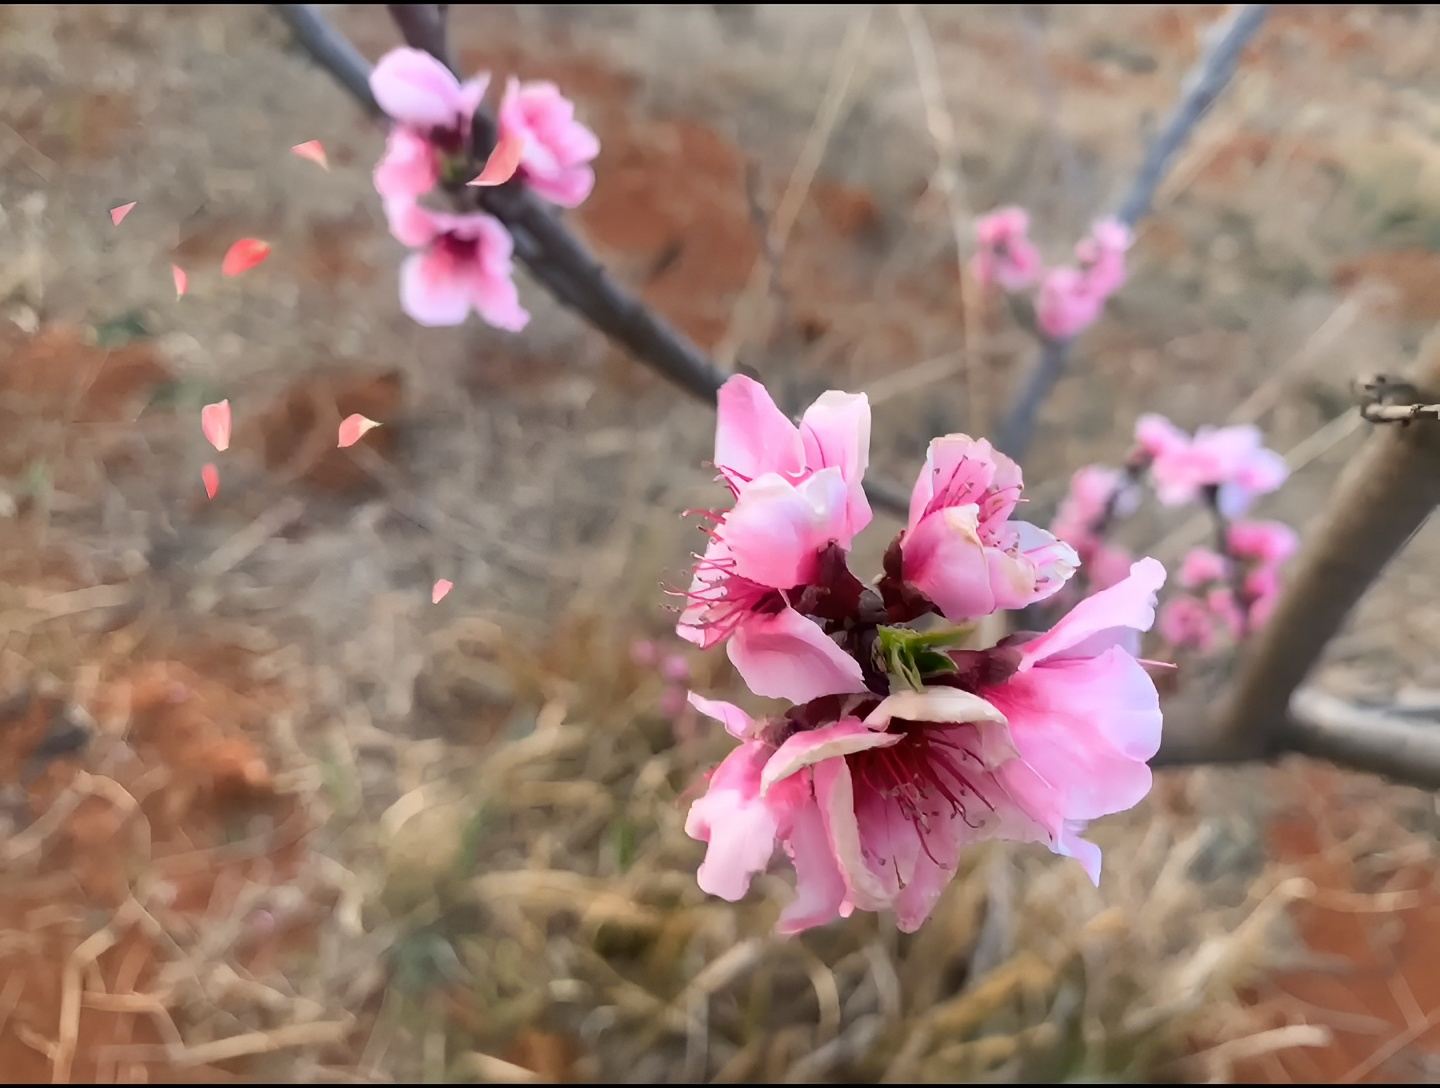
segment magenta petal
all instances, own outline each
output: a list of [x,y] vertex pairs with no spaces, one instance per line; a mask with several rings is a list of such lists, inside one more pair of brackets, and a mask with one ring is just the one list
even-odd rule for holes
[[876,732],[854,718],[844,718],[831,725],[795,733],[782,743],[767,763],[761,777],[762,795],[777,783],[807,767],[826,759],[842,758],[846,755],[878,747],[890,747],[904,739],[903,734]]
[[443,64],[428,53],[417,49],[400,47],[392,50],[382,57],[370,75],[371,91],[383,111],[394,121],[422,128],[450,127],[458,123],[461,106],[460,83]]
[[788,607],[776,614],[754,616],[741,625],[727,644],[728,656],[752,692],[763,697],[781,698],[799,704],[824,695],[858,693],[867,691],[860,665],[840,648],[817,624]]
[[772,471],[790,477],[796,476],[804,469],[804,450],[802,438],[796,427],[776,406],[763,385],[744,375],[735,375],[722,384],[717,396],[717,424],[714,462],[719,470],[732,472],[746,482]]

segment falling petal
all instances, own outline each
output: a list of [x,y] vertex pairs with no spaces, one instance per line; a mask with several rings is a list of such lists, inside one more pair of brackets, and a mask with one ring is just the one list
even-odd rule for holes
[[233,244],[227,252],[222,262],[222,273],[228,277],[237,276],[255,267],[267,259],[271,250],[270,244],[262,240],[251,238],[242,238]]
[[298,156],[311,161],[328,171],[328,161],[325,149],[320,140],[311,140],[292,146],[291,151]]
[[181,298],[187,293],[188,287],[188,276],[184,269],[177,265],[172,265],[172,275],[176,292],[177,299]]
[[136,202],[130,202],[110,209],[110,214],[113,226],[119,226],[130,212],[136,206]]
[[453,582],[443,578],[436,581],[432,589],[432,603],[437,604],[450,592],[453,587]]
[[213,500],[219,489],[219,475],[217,467],[212,463],[206,463],[202,469],[202,479],[208,498]]
[[360,414],[356,413],[344,419],[339,426],[338,433],[338,448],[347,448],[356,444],[365,433],[381,424]]
[[470,186],[483,187],[498,186],[510,180],[518,169],[525,146],[525,135],[511,130],[503,130],[484,167],[479,175],[466,184]]
[[227,400],[205,405],[201,412],[201,420],[202,430],[206,438],[218,451],[223,452],[228,449],[231,436],[231,410],[229,401]]

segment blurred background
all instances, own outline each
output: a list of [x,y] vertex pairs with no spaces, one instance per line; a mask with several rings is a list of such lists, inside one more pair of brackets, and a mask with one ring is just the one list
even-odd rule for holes
[[[683,581],[696,530],[678,512],[710,502],[711,417],[519,277],[528,330],[421,329],[399,312],[394,244],[369,181],[384,139],[263,6],[0,7],[0,1079],[65,1081],[394,1080],[854,1081],[1436,1080],[1440,1065],[1436,804],[1425,794],[1308,763],[1162,773],[1147,803],[1094,829],[1107,857],[1102,886],[1036,846],[977,848],[924,930],[909,937],[869,914],[788,941],[770,936],[788,878],[772,873],[734,906],[700,894],[683,814],[728,740],[679,705],[683,688],[735,693],[724,655],[693,656],[672,636],[661,587]],[[926,6],[907,22],[893,6],[455,6],[450,31],[463,70],[556,80],[603,141],[596,192],[570,220],[625,282],[723,361],[751,366],[794,404],[830,387],[868,392],[876,410],[872,465],[908,487],[931,434],[991,426],[1034,346],[1004,308],[963,307],[953,219],[935,169],[943,161],[969,216],[1012,202],[1030,207],[1041,248],[1057,258],[1124,189],[1220,6]],[[1163,185],[1132,253],[1132,275],[1046,405],[1026,476],[1041,523],[1080,464],[1123,459],[1137,413],[1160,410],[1184,426],[1253,420],[1296,471],[1261,510],[1303,528],[1362,439],[1348,387],[1356,373],[1404,369],[1440,314],[1440,12],[1425,5],[1277,7]],[[1440,538],[1431,527],[1415,540],[1328,654],[1321,681],[1345,696],[1440,704]],[[399,40],[382,7],[326,6],[326,13],[372,61]],[[935,52],[955,146],[936,145],[912,53],[917,25]],[[1205,523],[1137,518],[1125,542],[1174,563]],[[1166,716],[1180,723],[1214,700],[1229,661],[1180,674]],[[199,406],[224,396],[235,408],[235,443],[217,457],[198,428]],[[242,278],[221,278],[220,257],[242,235],[267,239],[273,256]],[[355,411],[384,423],[353,450],[334,449],[335,423]],[[288,151],[317,138],[329,149],[329,174]],[[216,460],[221,492],[207,503],[199,470]],[[169,264],[190,270],[190,295],[175,300]],[[119,228],[107,209],[137,202]]]

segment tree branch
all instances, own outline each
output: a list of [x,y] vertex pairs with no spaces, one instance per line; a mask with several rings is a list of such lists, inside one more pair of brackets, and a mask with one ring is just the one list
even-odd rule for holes
[[[1372,436],[1338,481],[1326,508],[1297,559],[1288,586],[1272,617],[1257,635],[1244,658],[1232,700],[1219,721],[1217,738],[1242,747],[1273,748],[1284,735],[1282,725],[1290,698],[1364,593],[1440,502],[1440,428],[1426,426],[1389,428]],[[1431,402],[1440,386],[1440,350],[1431,350],[1415,382],[1431,393],[1421,398]]]
[[[1169,117],[1149,145],[1137,173],[1113,215],[1132,229],[1149,209],[1173,159],[1234,74],[1242,50],[1263,24],[1270,7],[1266,4],[1241,5],[1229,19],[1213,27],[1201,57],[1182,81],[1180,97]],[[997,430],[996,446],[1016,460],[1022,460],[1031,442],[1038,413],[1066,367],[1072,342],[1043,339],[1040,352]]]
[[409,46],[429,53],[453,70],[456,65],[448,47],[447,30],[448,5],[422,4],[386,4],[390,16]]
[[[490,189],[475,189],[481,206],[507,226],[515,237],[517,254],[535,278],[560,302],[579,314],[636,358],[694,397],[713,405],[718,388],[730,375],[715,365],[695,344],[617,282],[577,236],[569,231],[551,209],[522,186],[509,185]],[[312,5],[275,5],[278,13],[296,33],[297,40],[370,114],[381,115],[368,86],[369,65]],[[908,497],[897,486],[881,481],[866,481],[866,491],[876,507],[903,519],[908,512]],[[416,25],[406,29],[401,32],[422,42],[435,29]],[[411,12],[412,5],[393,5],[392,9]]]

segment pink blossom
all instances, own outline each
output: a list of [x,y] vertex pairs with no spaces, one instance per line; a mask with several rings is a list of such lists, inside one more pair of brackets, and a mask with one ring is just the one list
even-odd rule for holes
[[1050,530],[1054,535],[1072,545],[1086,562],[1086,551],[1099,544],[1095,534],[1111,516],[1124,518],[1135,511],[1138,495],[1125,472],[1107,466],[1089,465],[1077,470],[1072,476],[1068,492],[1060,504]]
[[972,652],[966,660],[981,659],[976,692],[948,685],[837,701],[833,716],[813,727],[793,717],[757,724],[733,705],[691,698],[742,742],[713,774],[706,795],[691,808],[686,831],[709,845],[698,877],[703,890],[734,901],[782,844],[796,869],[796,895],[782,914],[778,929],[789,934],[860,910],[894,910],[899,929],[913,932],[925,919],[954,875],[964,846],[988,838],[1044,842],[1059,854],[1077,857],[1094,880],[1099,878],[1100,851],[1080,837],[1088,821],[1138,804],[1151,787],[1147,761],[1158,748],[1161,722],[1155,686],[1123,644],[1154,622],[1154,598],[1165,572],[1155,560],[1143,560],[1122,584],[1084,601],[1048,633],[1025,643]]
[[862,483],[868,464],[870,433],[870,408],[865,394],[848,394],[833,390],[822,394],[805,412],[798,427],[780,411],[762,384],[738,374],[725,381],[717,396],[717,424],[714,463],[723,481],[737,497],[746,483],[770,472],[797,483],[826,468],[838,469],[846,487],[846,518],[839,544],[847,549],[854,536],[870,522],[872,514]]
[[1215,582],[1222,582],[1229,578],[1229,563],[1226,558],[1209,549],[1203,548],[1194,548],[1184,557],[1179,574],[1179,583],[1188,590],[1203,587]]
[[564,207],[576,207],[586,199],[594,185],[594,173],[589,163],[600,153],[599,141],[592,131],[575,119],[575,106],[550,82],[520,82],[512,77],[509,81],[498,113],[502,133],[524,138],[520,166],[521,177],[540,195]]
[[1095,223],[1090,234],[1076,245],[1075,254],[1092,290],[1103,298],[1107,298],[1122,286],[1126,278],[1126,255],[1133,241],[1133,234],[1129,227],[1114,218]]
[[1244,591],[1246,595],[1249,626],[1252,630],[1264,625],[1273,613],[1280,596],[1281,585],[1278,567],[1273,565],[1266,565],[1255,568],[1247,574],[1244,585]]
[[1019,646],[1021,654],[1015,675],[995,686],[981,686],[977,692],[1005,716],[1019,758],[1001,764],[996,777],[1010,799],[1042,834],[1026,834],[1027,820],[1015,820],[1009,837],[1045,842],[1058,854],[1075,857],[1098,885],[1101,861],[1100,850],[1080,836],[1089,820],[1131,808],[1143,799],[1152,785],[1148,761],[1159,749],[1162,721],[1158,694],[1151,679],[1134,656],[1139,634],[1155,623],[1156,595],[1166,579],[1164,567],[1152,557],[1135,562],[1128,578],[1083,600],[1047,633]]
[[1282,523],[1273,521],[1240,521],[1230,525],[1227,534],[1228,547],[1231,554],[1239,558],[1266,564],[1282,564],[1290,559],[1298,548],[1298,537],[1292,528]]
[[1009,521],[1023,491],[1020,467],[985,441],[962,435],[951,435],[931,440],[924,466],[912,491],[907,527],[901,539],[903,580],[930,600],[946,618],[956,621],[987,615],[999,609],[1020,608],[1053,595],[1072,576],[1080,561],[1072,547],[1029,523]]
[[371,91],[383,111],[395,122],[387,141],[386,151],[375,173],[375,188],[386,200],[419,198],[436,186],[449,160],[463,158],[469,146],[474,114],[489,84],[488,73],[462,83],[439,61],[424,51],[403,47],[392,50],[383,56],[370,75]]
[[1177,505],[1203,498],[1208,490],[1214,488],[1219,511],[1228,518],[1243,513],[1258,495],[1274,491],[1287,477],[1288,469],[1279,454],[1263,447],[1261,434],[1257,428],[1246,425],[1220,428],[1202,427],[1186,442],[1167,445],[1154,455],[1150,468],[1157,496],[1164,505]]
[[777,473],[769,473],[745,484],[735,505],[711,531],[712,542],[698,563],[676,631],[679,636],[704,648],[726,641],[728,657],[755,694],[803,703],[823,695],[865,690],[861,667],[816,622],[797,611],[791,602],[823,573],[822,557],[833,547],[848,545],[844,481],[838,468],[823,469],[796,485]]
[[1165,602],[1159,613],[1158,631],[1168,644],[1178,649],[1192,649],[1201,653],[1207,653],[1214,647],[1216,639],[1215,622],[1205,603],[1190,595],[1179,595]]
[[1099,292],[1086,274],[1073,266],[1061,266],[1047,270],[1041,282],[1036,303],[1036,317],[1042,332],[1051,340],[1066,340],[1077,335],[1096,321],[1103,310],[1105,295]]
[[431,211],[410,200],[386,201],[386,211],[393,237],[420,252],[413,253],[402,263],[400,291],[403,310],[418,323],[428,326],[450,326],[462,324],[472,309],[491,326],[517,332],[526,326],[530,315],[521,307],[513,277],[512,238],[499,221],[484,213],[452,214]]
[[660,671],[663,678],[668,681],[679,683],[687,682],[691,676],[690,664],[686,657],[677,653],[670,653],[665,656],[660,666]]
[[653,640],[647,639],[634,639],[630,646],[630,653],[631,661],[636,665],[642,667],[653,667],[659,659],[659,648]]
[[1012,206],[997,210],[978,219],[975,226],[978,248],[971,261],[972,273],[980,284],[987,286],[993,283],[1010,292],[1020,291],[1034,284],[1042,272],[1041,256],[1028,237],[1029,215],[1024,209]]
[[1187,449],[1190,442],[1189,435],[1159,414],[1144,414],[1137,419],[1135,430],[1135,440],[1141,452],[1149,459],[1175,455]]

